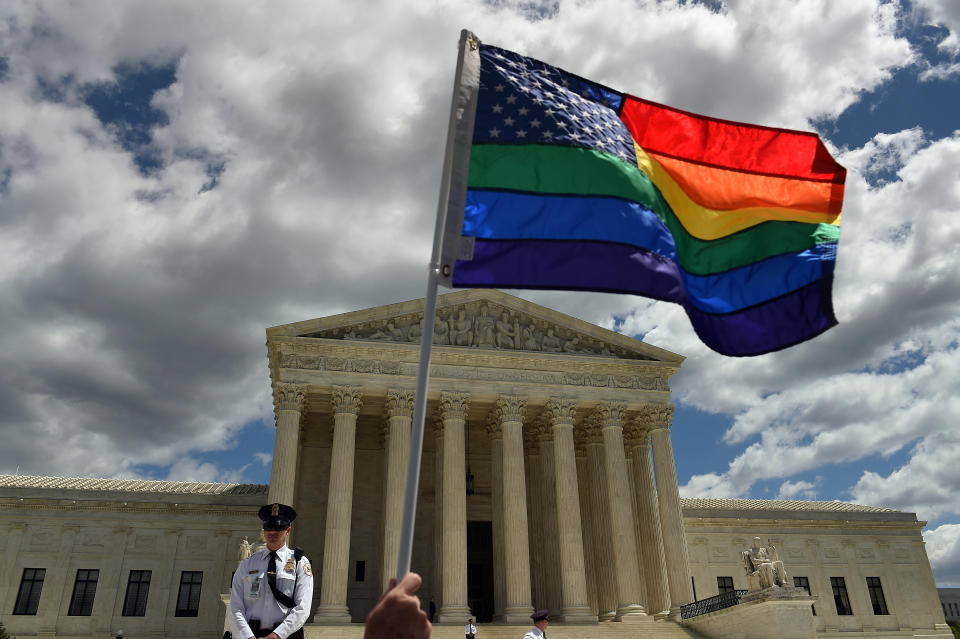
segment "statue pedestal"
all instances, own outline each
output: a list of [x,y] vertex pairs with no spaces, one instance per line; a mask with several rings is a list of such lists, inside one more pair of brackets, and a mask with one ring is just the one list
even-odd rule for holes
[[750,592],[742,597],[740,603],[731,607],[684,620],[682,624],[712,639],[816,639],[815,621],[810,606],[818,599],[807,594],[804,589],[789,587],[772,587],[763,590]]

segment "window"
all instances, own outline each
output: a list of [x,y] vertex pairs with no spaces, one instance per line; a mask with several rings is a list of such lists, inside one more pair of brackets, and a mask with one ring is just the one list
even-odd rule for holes
[[176,609],[175,616],[180,617],[196,617],[198,616],[202,577],[203,573],[199,571],[182,571]]
[[[793,576],[794,587],[804,589],[808,595],[812,595],[808,578],[801,576]],[[815,605],[811,604],[812,615],[816,616],[816,612]]]
[[852,615],[853,613],[850,605],[844,577],[831,577],[830,580],[837,612],[838,615]]
[[718,576],[717,578],[718,594],[723,594],[729,592],[733,592],[734,590],[733,578],[729,576]]
[[355,568],[355,582],[365,582],[365,561],[361,560],[357,560]]
[[141,570],[131,570],[129,576],[122,616],[145,616],[148,596],[151,578],[151,571]]
[[68,615],[73,616],[91,616],[97,585],[100,570],[78,569],[70,605]]
[[866,582],[873,610],[874,615],[887,615],[889,614],[879,577],[866,577]]
[[18,615],[36,615],[46,570],[42,568],[25,568],[22,577],[14,609],[13,614]]

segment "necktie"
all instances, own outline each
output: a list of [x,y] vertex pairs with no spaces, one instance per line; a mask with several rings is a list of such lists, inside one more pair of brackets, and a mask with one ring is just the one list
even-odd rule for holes
[[276,564],[278,557],[275,551],[271,551],[269,555],[267,577],[268,585],[274,597],[279,603],[288,608],[294,607],[296,605],[293,598],[283,593],[277,588],[276,581]]
[[268,568],[267,574],[269,587],[272,591],[276,591],[276,561],[278,557],[275,551],[271,551],[269,555]]

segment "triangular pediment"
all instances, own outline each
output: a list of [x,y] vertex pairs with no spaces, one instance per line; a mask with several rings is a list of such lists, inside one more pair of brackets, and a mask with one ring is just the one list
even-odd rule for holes
[[[531,353],[551,353],[567,355],[604,356],[621,359],[634,359],[681,363],[684,357],[497,290],[473,289],[438,296],[433,342],[437,347],[478,348]],[[420,299],[268,328],[268,336],[280,336],[372,342],[419,344],[421,340],[424,300]]]

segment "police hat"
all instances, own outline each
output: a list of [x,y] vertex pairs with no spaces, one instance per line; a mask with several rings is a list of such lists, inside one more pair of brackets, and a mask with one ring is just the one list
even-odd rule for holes
[[549,610],[545,609],[535,611],[531,616],[531,618],[534,622],[538,622],[544,620],[548,620]]
[[288,528],[296,518],[296,512],[292,507],[278,503],[274,503],[265,505],[259,509],[258,514],[263,523],[263,528],[272,527],[280,527],[284,529]]

